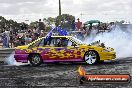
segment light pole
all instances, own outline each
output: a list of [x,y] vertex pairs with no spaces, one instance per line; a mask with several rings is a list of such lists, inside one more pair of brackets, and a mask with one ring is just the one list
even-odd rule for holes
[[59,0],[59,16],[61,16],[61,0]]
[[61,0],[59,0],[59,25],[61,25]]

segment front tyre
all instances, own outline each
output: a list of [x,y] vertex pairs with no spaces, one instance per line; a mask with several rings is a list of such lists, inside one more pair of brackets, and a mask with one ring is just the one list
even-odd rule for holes
[[93,51],[87,51],[84,56],[84,59],[87,64],[97,64],[95,63],[99,62],[99,56],[97,52]]
[[31,56],[30,54],[30,59],[29,60],[31,65],[33,66],[37,66],[41,65],[42,61],[40,56],[37,54],[32,54]]

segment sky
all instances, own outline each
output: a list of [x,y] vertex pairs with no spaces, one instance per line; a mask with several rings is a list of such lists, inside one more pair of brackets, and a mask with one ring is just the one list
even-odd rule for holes
[[[132,0],[61,0],[62,8],[62,14],[70,14],[76,17],[76,19],[79,18],[83,22],[90,20],[99,20],[104,22],[108,22],[118,20],[118,21],[123,20],[129,21],[132,22],[132,9],[131,11],[132,5]],[[3,16],[8,19],[12,19],[19,22],[27,22],[36,21],[36,20],[45,18],[50,17],[55,17],[57,16],[59,12],[58,10],[59,6],[58,7],[59,0],[0,0],[0,15]]]

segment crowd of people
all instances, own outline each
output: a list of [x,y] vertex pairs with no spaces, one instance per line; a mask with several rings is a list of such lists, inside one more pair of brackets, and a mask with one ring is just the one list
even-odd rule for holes
[[71,34],[75,36],[81,40],[85,39],[86,37],[92,34],[98,35],[97,34],[105,32],[109,32],[114,29],[116,28],[116,24],[113,22],[109,23],[99,23],[95,25],[89,25],[83,24],[83,25],[79,27],[79,26],[75,28],[74,32],[73,30]]
[[16,47],[22,45],[26,45],[39,38],[40,37],[46,36],[44,35],[46,34],[42,31],[39,33],[37,30],[33,29],[29,29],[23,32],[24,33],[18,32],[19,33],[12,32],[9,30],[4,31],[6,32],[1,33],[0,37],[1,35],[1,40],[3,41],[0,41],[4,44],[2,44],[3,48],[9,48]]
[[[12,31],[14,30],[10,27],[10,28],[5,30],[4,32],[0,34],[2,46],[4,48],[11,48],[16,47],[22,45],[26,45],[37,39],[46,35],[47,33],[46,34],[45,29],[43,25],[42,26],[42,22],[39,23],[41,23],[37,28],[31,29],[28,28],[22,32],[17,31],[19,32]],[[72,30],[68,31],[69,35],[75,36],[82,40],[83,39],[90,34],[92,30],[96,30],[98,34],[99,32],[100,34],[100,30],[109,30],[113,29],[114,25],[113,23],[107,24],[105,23],[96,25],[92,25],[88,26],[84,24],[83,26],[82,24],[78,19],[78,22],[77,22],[75,27],[72,27],[75,29],[70,29]]]
[[5,48],[11,48],[16,47],[22,45],[26,45],[39,38],[40,37],[46,36],[45,35],[44,29],[45,31],[44,27],[45,29],[43,22],[42,23],[40,18],[37,29],[35,26],[34,29],[24,28],[26,29],[21,30],[21,29],[16,31],[16,29],[15,31],[12,27],[8,28],[5,28],[3,32],[1,33],[0,34],[0,42],[2,43],[2,47]]

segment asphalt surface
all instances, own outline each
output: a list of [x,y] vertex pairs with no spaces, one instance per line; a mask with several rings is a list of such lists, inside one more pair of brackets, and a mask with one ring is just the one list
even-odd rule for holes
[[132,88],[132,82],[124,84],[123,83],[121,84],[88,84],[80,85],[77,79],[77,69],[80,65],[86,69],[88,73],[97,74],[128,74],[132,75],[132,58],[122,58],[122,60],[120,60],[112,62],[106,62],[95,65],[88,65],[84,63],[69,63],[51,64],[44,64],[38,67],[31,67],[30,65],[16,66],[11,66],[0,63],[0,88],[7,88],[5,87],[14,88],[22,87],[27,88],[25,87],[32,88],[42,87],[44,88],[48,87],[48,88],[52,87],[56,87],[56,88],[60,87],[61,88],[65,87],[76,88]]

